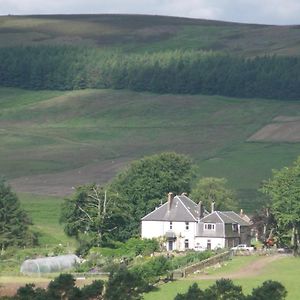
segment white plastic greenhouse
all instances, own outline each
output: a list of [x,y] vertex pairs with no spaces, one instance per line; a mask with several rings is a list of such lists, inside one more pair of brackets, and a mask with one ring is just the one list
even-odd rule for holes
[[49,257],[34,259],[25,260],[21,266],[20,272],[24,274],[36,274],[45,273],[60,272],[72,268],[75,264],[80,262],[79,258],[75,255],[71,254],[72,255],[66,255],[51,257]]

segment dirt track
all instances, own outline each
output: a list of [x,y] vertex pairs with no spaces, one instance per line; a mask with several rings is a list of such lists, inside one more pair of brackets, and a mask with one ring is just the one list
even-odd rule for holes
[[275,261],[283,258],[287,255],[277,254],[276,255],[266,256],[261,257],[257,260],[254,261],[243,267],[237,271],[230,273],[224,274],[224,273],[216,275],[196,275],[192,278],[201,279],[214,280],[222,278],[234,279],[238,279],[243,278],[252,277],[260,275],[264,270],[266,266]]

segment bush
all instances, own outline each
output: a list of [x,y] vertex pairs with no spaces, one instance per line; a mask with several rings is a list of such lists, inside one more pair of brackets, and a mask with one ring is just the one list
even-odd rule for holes
[[120,258],[133,258],[139,255],[148,256],[159,249],[159,243],[154,239],[148,239],[132,238],[124,243],[118,242],[112,242],[110,249],[105,247],[100,248],[96,247],[91,248],[90,254],[100,254],[105,257]]
[[157,256],[159,257],[152,258],[148,261],[144,263],[134,266],[131,270],[141,278],[142,278],[148,282],[153,283],[154,283],[159,276],[164,275],[170,270],[170,260],[167,258],[163,256]]

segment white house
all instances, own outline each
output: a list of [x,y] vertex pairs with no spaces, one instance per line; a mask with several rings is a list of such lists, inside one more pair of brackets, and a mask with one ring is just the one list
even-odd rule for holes
[[189,249],[200,250],[222,248],[229,248],[242,243],[250,245],[250,221],[248,217],[243,214],[239,215],[232,211],[214,211],[214,202],[212,205],[212,210],[210,213],[204,209],[202,203],[197,204],[185,195],[187,194],[178,195],[174,197],[172,193],[168,193],[168,201],[147,215],[142,218],[141,225],[141,232],[142,238],[157,238],[162,237],[166,242],[166,247],[168,251],[176,250],[183,251]]

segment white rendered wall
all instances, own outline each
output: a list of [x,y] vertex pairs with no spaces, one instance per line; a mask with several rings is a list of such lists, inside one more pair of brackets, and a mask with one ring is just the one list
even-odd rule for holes
[[172,222],[172,229],[170,229],[170,222],[164,221],[142,221],[141,234],[142,238],[156,238],[164,236],[166,232],[171,230],[175,233],[177,238],[174,244],[174,250],[185,251],[185,240],[188,239],[189,243],[189,249],[194,249],[195,243],[196,226],[197,222],[189,222],[189,229],[186,229],[186,222]]
[[225,246],[225,238],[218,238],[200,237],[196,237],[195,240],[195,245],[196,247],[198,243],[200,247],[200,248],[205,249],[207,248],[207,243],[209,239],[211,243],[211,249],[213,250],[219,248],[224,248]]
[[[177,237],[176,244],[176,250],[182,251],[186,250],[185,247],[185,240],[187,239],[189,242],[189,249],[194,249],[195,240],[196,228],[196,222],[189,222],[189,228],[187,231],[186,227],[186,223],[184,222],[172,222],[173,231],[175,232]],[[170,231],[169,226],[170,222],[165,222],[165,228]]]
[[149,239],[153,238],[157,238],[163,236],[164,236],[165,232],[164,231],[164,222],[162,221],[142,221],[141,230],[141,237],[144,238],[149,238]]

